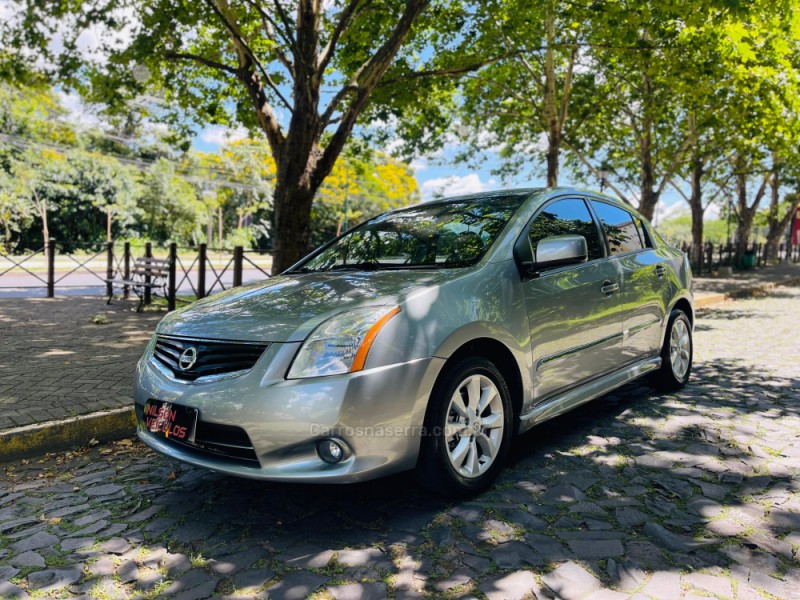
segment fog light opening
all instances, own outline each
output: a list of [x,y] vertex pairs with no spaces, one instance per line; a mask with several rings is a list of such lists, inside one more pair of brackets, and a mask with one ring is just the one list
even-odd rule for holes
[[343,444],[337,440],[329,439],[322,439],[317,444],[317,450],[319,455],[322,460],[330,464],[335,464],[341,462],[345,457],[345,449]]

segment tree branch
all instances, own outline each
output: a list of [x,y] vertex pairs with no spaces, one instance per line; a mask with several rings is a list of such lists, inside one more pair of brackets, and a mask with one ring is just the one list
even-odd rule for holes
[[362,10],[368,6],[371,0],[365,0],[361,6],[358,6],[363,0],[350,0],[347,6],[343,9],[330,38],[319,56],[317,68],[320,73],[324,72],[332,57],[339,40],[341,36],[355,18]]
[[[285,43],[294,50],[295,43],[294,39],[283,31],[269,14],[254,0],[244,0],[258,12],[265,30],[269,39],[278,44],[275,34],[276,30]],[[291,75],[294,75],[294,68],[292,63],[284,52],[279,48],[272,48],[279,61],[288,70]]]
[[[597,177],[600,178],[600,171],[590,163],[586,157],[575,147],[563,138],[562,143],[569,151],[573,153],[575,157]],[[606,178],[606,185],[624,202],[630,206],[630,203],[623,193],[612,183]]]
[[190,53],[186,53],[167,51],[164,56],[169,60],[182,60],[193,61],[213,69],[225,72],[238,77],[238,70],[233,67],[208,59],[202,56]]
[[245,77],[252,78],[252,75],[248,71],[247,60],[251,61],[256,67],[273,92],[289,111],[293,112],[292,106],[283,95],[244,39],[235,23],[228,4],[226,0],[206,0],[209,5],[228,30],[231,36],[240,58],[240,68],[244,73],[244,78],[240,73],[240,78],[244,79]]
[[413,24],[431,0],[407,0],[404,11],[390,36],[383,44],[358,70],[351,83],[358,86],[348,107],[342,114],[341,121],[320,158],[314,173],[314,183],[319,184],[329,173],[352,131],[372,92],[390,65],[409,33]]

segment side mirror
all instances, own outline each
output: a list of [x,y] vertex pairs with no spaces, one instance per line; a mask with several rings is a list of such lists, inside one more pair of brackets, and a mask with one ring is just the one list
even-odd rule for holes
[[581,235],[559,235],[544,238],[538,242],[535,252],[535,269],[539,271],[555,267],[586,262],[588,256],[587,243],[585,237]]

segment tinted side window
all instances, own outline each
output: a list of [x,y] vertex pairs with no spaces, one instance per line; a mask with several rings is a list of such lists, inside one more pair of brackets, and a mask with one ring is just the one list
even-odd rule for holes
[[639,250],[645,247],[637,226],[638,219],[626,211],[615,206],[601,202],[592,201],[592,205],[598,217],[601,221],[608,239],[611,253],[613,255]]
[[593,260],[604,256],[603,246],[596,227],[588,208],[583,200],[575,199],[568,199],[554,202],[547,206],[534,220],[529,231],[529,239],[535,256],[537,246],[539,241],[546,237],[558,235],[575,234],[584,236],[587,242],[588,260]]

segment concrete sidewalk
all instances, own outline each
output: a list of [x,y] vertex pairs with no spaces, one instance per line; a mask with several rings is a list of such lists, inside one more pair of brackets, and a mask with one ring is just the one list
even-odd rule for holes
[[[0,300],[0,456],[0,463],[55,450],[83,446],[94,438],[101,441],[131,436],[134,430],[131,399],[134,367],[163,313],[137,313],[132,310],[135,303],[117,301],[108,307],[100,297],[63,297],[54,299],[20,298]],[[695,295],[697,308],[707,308],[731,298],[757,295],[779,285],[800,284],[800,265],[782,265],[721,278],[695,278]],[[109,324],[92,324],[92,318],[99,315],[107,317]]]

